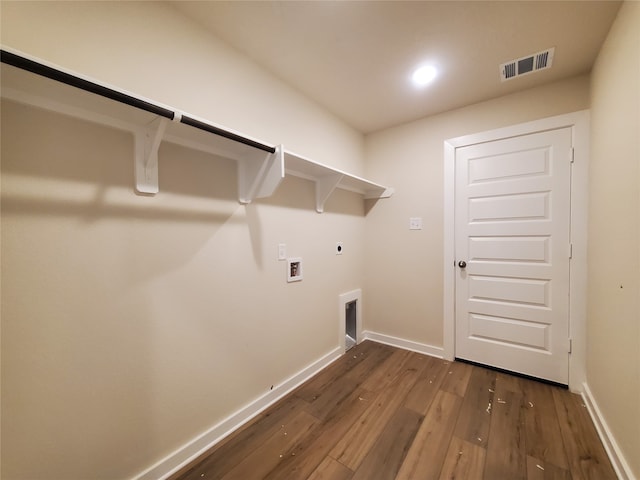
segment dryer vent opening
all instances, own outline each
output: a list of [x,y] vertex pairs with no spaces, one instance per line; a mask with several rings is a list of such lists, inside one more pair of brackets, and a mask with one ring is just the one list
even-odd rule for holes
[[354,300],[345,304],[345,350],[348,350],[357,344],[357,325],[356,321],[357,317],[357,300]]
[[362,321],[362,296],[361,289],[358,289],[339,295],[339,342],[340,346],[345,352],[363,340]]

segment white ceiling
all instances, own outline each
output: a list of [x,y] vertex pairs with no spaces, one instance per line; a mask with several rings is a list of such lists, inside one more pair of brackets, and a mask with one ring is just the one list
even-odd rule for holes
[[[618,1],[174,1],[175,8],[200,23],[233,47],[361,132],[368,133],[419,118],[580,74],[589,72],[620,5]],[[499,79],[499,64],[555,46],[555,55],[552,68],[504,82]],[[410,82],[412,69],[424,62],[434,63],[441,73],[428,88],[416,89]]]

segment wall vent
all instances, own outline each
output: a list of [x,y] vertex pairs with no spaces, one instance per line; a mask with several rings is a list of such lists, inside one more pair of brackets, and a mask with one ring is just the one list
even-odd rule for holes
[[520,76],[525,75],[541,70],[551,68],[553,59],[555,47],[552,48],[530,55],[501,64],[499,68],[502,81],[506,81]]

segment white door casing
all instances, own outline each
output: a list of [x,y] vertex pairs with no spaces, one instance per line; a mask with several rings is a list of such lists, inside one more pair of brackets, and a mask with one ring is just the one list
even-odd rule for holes
[[456,357],[568,385],[569,321],[570,166],[572,157],[571,129],[564,128],[457,148],[455,156],[455,251],[458,268],[456,276]]
[[[526,371],[518,366],[518,361],[525,365],[544,363],[552,354],[544,351],[565,352],[565,365],[557,368],[566,372],[568,340],[572,339],[572,351],[568,358],[568,374],[562,379],[554,374],[551,380],[569,384],[570,389],[579,392],[585,379],[587,183],[588,159],[588,110],[481,133],[445,140],[445,183],[444,306],[444,357],[451,360],[455,357],[465,358],[465,346],[458,352],[457,338],[464,337],[466,332],[456,332],[456,280],[465,275],[458,294],[466,308],[470,306],[465,326],[471,328],[472,348],[485,347],[488,364],[549,379],[546,373]],[[502,146],[522,141],[522,137],[565,128],[567,149],[573,144],[574,161],[570,180],[565,180],[570,193],[566,223],[566,238],[555,247],[545,235],[530,229],[549,222],[541,219],[509,222],[490,220],[497,212],[504,217],[535,215],[545,208],[552,214],[559,206],[544,195],[544,175],[534,172],[548,167],[544,155],[536,157],[536,148],[525,148],[524,159],[509,164],[505,156],[489,160],[488,142],[502,141]],[[458,170],[468,168],[455,162],[456,153],[479,159],[472,161],[472,168],[461,176],[471,180],[473,200],[465,206],[457,205],[455,195]],[[572,247],[572,259],[568,270],[559,274],[571,276],[556,287],[544,279],[552,269],[563,270],[558,263],[552,266],[549,261],[553,255],[566,255],[561,251],[564,247],[568,262],[570,243]],[[466,211],[476,218],[464,244],[456,245],[455,218]],[[568,326],[558,326],[569,333],[561,337],[551,333],[555,327],[545,326],[545,320],[557,306],[567,311]],[[526,352],[525,360],[511,360],[509,365],[499,363],[511,357],[512,353],[499,352],[509,345],[518,353]],[[466,257],[468,265],[464,271],[455,265],[456,249]],[[507,229],[518,225],[527,227],[514,238]],[[493,197],[487,190],[500,184],[503,190]],[[508,197],[521,187],[526,187],[517,197]],[[540,314],[535,323],[529,323],[533,313]],[[570,297],[565,306],[560,306],[562,296]],[[508,335],[508,338],[490,338],[497,335]],[[567,153],[565,166],[570,167]],[[489,231],[498,225],[498,231]]]

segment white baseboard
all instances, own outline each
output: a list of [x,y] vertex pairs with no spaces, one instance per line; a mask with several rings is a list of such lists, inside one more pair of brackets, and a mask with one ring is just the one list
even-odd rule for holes
[[612,434],[586,382],[583,385],[582,397],[610,460],[617,475],[620,480],[636,480],[629,465],[625,459]]
[[283,397],[304,382],[325,368],[340,357],[345,352],[338,347],[325,355],[280,384],[276,386],[266,394],[253,401],[248,405],[234,413],[207,431],[188,442],[143,472],[135,476],[133,480],[152,480],[165,479],[190,463],[227,436]]
[[442,359],[443,357],[443,348],[420,343],[387,335],[369,331],[363,331],[362,336],[363,340],[369,340],[403,349],[408,350]]

